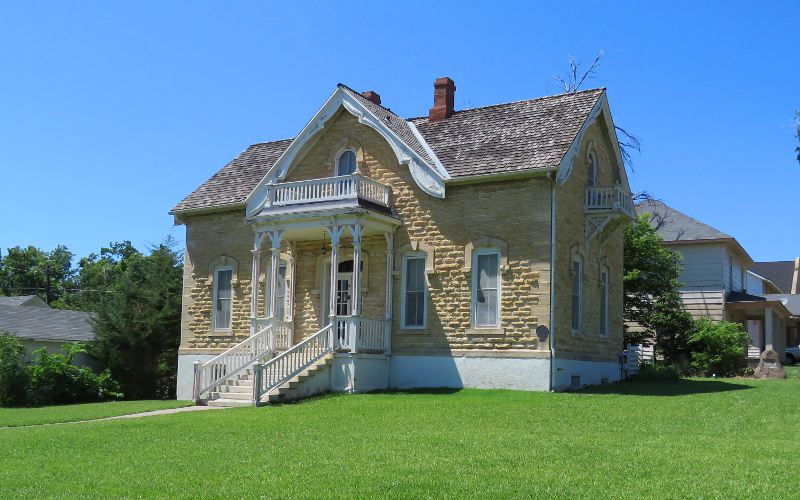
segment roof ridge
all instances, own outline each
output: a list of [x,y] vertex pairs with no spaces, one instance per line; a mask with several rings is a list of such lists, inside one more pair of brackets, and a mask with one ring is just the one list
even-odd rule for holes
[[337,87],[341,87],[346,89],[357,95],[360,98],[368,101],[373,104],[394,115],[399,118],[407,121],[407,120],[390,109],[386,107],[381,104],[373,102],[365,97],[361,93],[354,89],[343,83],[337,83]]
[[[603,92],[607,90],[606,86],[572,92],[565,92],[558,94],[554,94],[532,98],[493,104],[456,110],[453,112],[456,114],[469,111],[480,110],[509,105],[523,103],[532,102],[578,94],[601,91]],[[425,119],[429,118],[426,116],[419,116],[405,119],[408,121]]]
[[289,141],[292,141],[296,138],[294,137],[290,138],[282,139],[271,141],[266,141],[253,143],[248,146],[248,148],[253,146],[262,145],[274,144],[277,143]]

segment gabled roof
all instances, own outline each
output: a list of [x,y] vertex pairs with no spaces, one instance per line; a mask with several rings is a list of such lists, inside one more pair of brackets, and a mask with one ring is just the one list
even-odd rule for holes
[[651,215],[657,223],[657,232],[666,244],[716,242],[722,242],[730,245],[745,258],[749,265],[753,260],[734,237],[673,208],[660,201],[654,200],[647,200],[640,203],[635,207],[638,214],[646,213]]
[[[451,117],[436,123],[429,122],[427,118],[403,119],[387,108],[373,103],[351,88],[341,84],[339,88],[378,118],[403,142],[426,163],[439,166],[452,178],[486,175],[557,167],[599,100],[606,89],[597,89],[457,111]],[[173,208],[172,213],[243,206],[250,195],[293,142],[293,138],[280,141],[256,144],[248,148]]]
[[794,261],[775,261],[773,262],[755,262],[751,269],[756,273],[772,281],[782,292],[787,293],[791,292],[792,283],[794,272]]
[[0,305],[15,306],[42,307],[49,307],[46,302],[45,302],[35,295],[25,295],[23,296],[14,296],[12,297],[0,296]]
[[91,314],[84,312],[35,307],[27,307],[0,305],[0,330],[22,339],[49,341],[93,341],[95,336],[91,328]]

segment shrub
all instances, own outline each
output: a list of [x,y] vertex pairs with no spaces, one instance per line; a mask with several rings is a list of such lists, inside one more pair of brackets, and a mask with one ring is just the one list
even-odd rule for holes
[[724,321],[716,322],[706,319],[701,319],[696,322],[695,330],[690,337],[688,345],[691,352],[691,365],[698,372],[705,375],[712,375],[727,376],[733,374],[739,369],[749,341],[749,337],[740,324]]
[[44,348],[33,352],[36,357],[35,363],[30,368],[29,403],[33,405],[78,403],[102,401],[112,399],[118,399],[122,396],[118,391],[118,386],[112,379],[108,369],[99,375],[94,373],[90,368],[77,366],[72,364],[73,359],[76,354],[86,352],[82,345],[77,343],[66,345],[64,349],[67,354],[49,354]]
[[676,380],[681,377],[681,373],[679,369],[673,365],[655,364],[646,364],[641,366],[639,372],[632,378],[643,380]]
[[24,404],[27,392],[29,380],[27,368],[23,361],[23,357],[24,349],[19,339],[11,336],[0,335],[0,407],[7,406],[18,406]]

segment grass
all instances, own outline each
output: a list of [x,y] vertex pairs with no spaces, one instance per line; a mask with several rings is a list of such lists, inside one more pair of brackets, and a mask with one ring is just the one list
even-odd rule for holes
[[126,401],[70,405],[33,408],[0,408],[0,427],[11,427],[81,421],[163,409],[176,408],[190,405],[190,402],[183,401],[145,400],[143,401]]
[[796,436],[800,414],[800,372],[794,367],[788,381],[722,380],[638,381],[597,388],[583,393],[559,394],[469,390],[433,393],[403,393],[320,397],[298,404],[189,413],[139,419],[95,422],[77,425],[0,430],[0,497],[261,497],[603,497],[713,498],[782,497],[796,495],[796,465],[800,452],[800,440]]

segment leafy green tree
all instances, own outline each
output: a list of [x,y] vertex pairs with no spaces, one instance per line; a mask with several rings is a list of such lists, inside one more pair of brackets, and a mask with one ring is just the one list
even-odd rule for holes
[[47,252],[33,246],[9,248],[6,256],[2,258],[2,264],[0,268],[0,291],[6,295],[18,295],[37,294],[49,304],[56,302],[63,296],[67,283],[73,274],[71,264],[74,254],[63,245],[59,245],[51,251]]
[[177,351],[180,341],[180,327],[182,280],[182,257],[174,249],[174,240],[169,238],[146,254],[127,252],[114,264],[106,263],[116,276],[107,293],[98,296],[97,317],[93,324],[97,339],[90,353],[105,364],[111,371],[113,378],[119,382],[126,397],[132,399],[170,398],[175,396],[177,361]]
[[141,254],[132,245],[130,241],[112,243],[107,247],[102,247],[99,254],[93,253],[79,260],[77,268],[72,278],[68,283],[69,293],[63,295],[58,306],[68,309],[95,312],[99,311],[104,294],[115,293],[115,285],[127,267],[130,258]]
[[[688,336],[691,332],[693,323],[692,317],[682,309],[678,292],[681,269],[681,260],[680,255],[664,247],[661,238],[650,223],[648,214],[641,214],[635,223],[625,228],[624,241],[624,300],[625,342],[639,343],[646,339],[655,339],[656,347],[668,361],[676,361],[686,353]],[[630,327],[636,323],[638,328]]]

